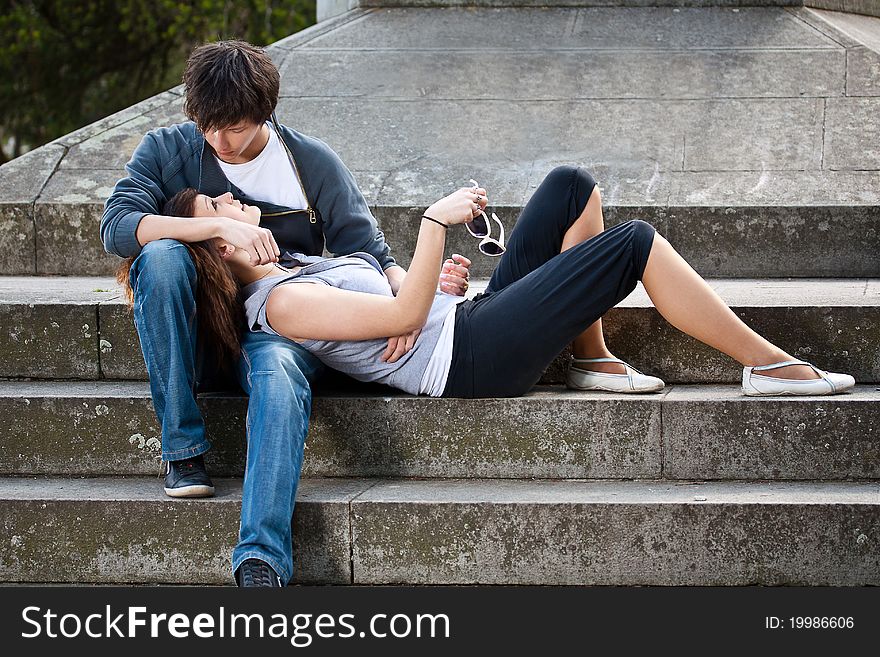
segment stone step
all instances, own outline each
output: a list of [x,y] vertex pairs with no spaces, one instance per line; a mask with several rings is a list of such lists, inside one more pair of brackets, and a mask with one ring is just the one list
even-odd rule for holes
[[[164,495],[159,479],[142,477],[87,479],[31,478],[0,478],[0,524],[7,539],[0,543],[0,581],[9,582],[231,584],[231,553],[237,538],[241,505],[241,480],[215,480],[216,497],[205,500],[173,500]],[[366,480],[303,480],[298,490],[295,519],[296,581],[306,583],[351,584],[349,501],[369,487]]]
[[502,7],[534,8],[557,7],[602,8],[629,8],[633,9],[656,8],[674,8],[683,9],[706,8],[745,9],[783,7],[797,8],[802,7],[839,12],[850,12],[860,15],[880,17],[880,4],[875,0],[502,0],[409,0],[318,0],[318,18],[336,16],[348,10],[350,6],[365,8],[397,8],[458,7],[493,8]]
[[[559,387],[540,387],[521,399],[449,400],[377,392],[345,393],[320,392],[314,397],[311,427],[305,451],[304,472],[306,476],[361,477],[617,479],[800,480],[880,479],[880,393],[876,387],[858,386],[854,392],[833,397],[747,398],[734,386],[671,386],[657,395],[629,395],[569,391]],[[0,382],[0,474],[74,476],[158,474],[161,436],[146,383]],[[209,469],[216,477],[244,475],[246,397],[214,394],[201,396],[201,406],[214,448],[208,454]]]
[[[880,206],[880,151],[870,145],[879,142],[880,54],[870,47],[870,30],[845,31],[804,8],[778,6],[798,0],[781,0],[773,6],[757,7],[406,7],[357,9],[286,38],[269,49],[281,71],[280,119],[296,129],[326,140],[352,171],[401,263],[407,266],[420,211],[473,176],[488,188],[492,204],[510,231],[519,212],[544,176],[557,164],[579,164],[593,172],[602,189],[608,225],[634,218],[650,221],[703,273],[724,277],[787,277],[877,276]],[[66,136],[0,167],[0,274],[107,275],[116,263],[99,245],[98,225],[103,204],[144,132],[184,119],[179,86]],[[477,243],[452,230],[449,248],[471,255]],[[476,258],[475,274],[487,275],[492,263]],[[466,84],[477,70],[480,84]],[[829,2],[870,2],[874,0],[822,0]]]
[[[591,165],[576,157],[569,162],[560,158],[525,174],[473,172],[482,184],[503,188],[492,199],[492,210],[501,218],[509,235],[524,205],[541,180],[556,165],[580,163],[597,177],[602,195],[606,227],[637,218],[649,222],[703,275],[734,278],[816,277],[868,277],[880,275],[876,255],[880,248],[880,173],[869,171],[790,172],[784,171],[728,172],[678,172],[655,169],[636,171],[602,163]],[[40,198],[23,203],[4,203],[0,195],[0,243],[10,247],[0,254],[0,275],[111,276],[122,260],[105,252],[98,236],[103,203],[122,174],[121,170],[88,171],[60,169],[42,190]],[[422,211],[437,199],[468,182],[460,174],[433,175],[444,182],[419,185],[419,197],[409,190],[413,182],[389,180],[381,173],[353,172],[399,265],[409,267]],[[446,249],[472,258],[474,274],[488,277],[496,263],[478,253],[477,242],[463,230],[450,230]],[[623,105],[614,108],[610,101],[589,111],[602,114],[628,111]],[[32,177],[31,165],[17,160],[9,164],[24,168],[24,176]],[[664,186],[657,199],[650,198],[652,186]],[[658,107],[644,113],[661,114],[674,110]],[[869,111],[880,112],[880,98]],[[0,169],[0,183],[11,175]],[[379,199],[378,181],[385,178]],[[72,194],[69,189],[85,185]],[[432,172],[417,174],[427,178]]]
[[[146,372],[132,318],[113,279],[98,277],[0,277],[0,324],[7,328],[0,336],[0,378],[146,380]],[[710,279],[709,283],[746,323],[793,355],[812,361],[820,368],[852,373],[860,383],[880,381],[880,279]],[[626,299],[604,317],[603,324],[609,348],[642,371],[660,376],[670,383],[738,383],[742,368],[733,360],[676,330],[657,313],[641,285]],[[548,369],[541,381],[546,384],[562,383],[567,354],[562,354]],[[483,290],[487,281],[475,280],[470,293]]]
[[[708,585],[880,585],[880,483],[701,483],[573,481],[304,479],[300,484],[294,523],[295,582],[339,584]],[[217,497],[207,500],[172,500],[164,496],[156,479],[41,479],[0,478],[0,523],[9,539],[0,543],[0,579],[10,582],[58,582],[230,584],[229,559],[237,535],[240,509],[240,480],[217,480]]]

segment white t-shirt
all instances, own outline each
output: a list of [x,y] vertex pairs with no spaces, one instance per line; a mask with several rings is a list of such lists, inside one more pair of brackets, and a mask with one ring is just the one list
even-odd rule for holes
[[227,178],[250,198],[297,210],[308,208],[301,186],[285,149],[273,127],[267,123],[269,131],[269,139],[267,144],[258,156],[249,162],[238,164],[227,163],[217,158],[218,163]]
[[421,379],[418,393],[436,397],[441,396],[445,388],[451,367],[456,309],[458,304],[465,301],[467,297],[460,297],[450,309],[444,320],[440,335]]

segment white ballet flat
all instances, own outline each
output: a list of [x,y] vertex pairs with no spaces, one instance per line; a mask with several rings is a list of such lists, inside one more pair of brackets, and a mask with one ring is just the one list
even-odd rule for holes
[[[656,377],[645,375],[623,361],[615,358],[573,358],[566,373],[565,381],[568,388],[579,390],[597,390],[622,393],[643,393],[661,391],[665,386],[665,382]],[[622,364],[626,370],[626,374],[619,374],[599,372],[583,369],[577,366],[586,363],[610,362]]]
[[[743,393],[748,396],[807,395],[831,395],[841,393],[854,387],[855,379],[851,375],[824,371],[807,362],[798,360],[791,360],[762,366],[744,367],[743,371],[742,386]],[[810,367],[822,378],[806,380],[797,380],[773,377],[760,374],[758,372],[790,365],[805,365]]]

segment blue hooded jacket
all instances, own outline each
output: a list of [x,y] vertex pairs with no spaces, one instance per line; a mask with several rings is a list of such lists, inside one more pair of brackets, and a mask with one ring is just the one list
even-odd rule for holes
[[[365,252],[374,256],[384,269],[396,264],[383,235],[352,175],[335,152],[324,142],[276,123],[280,134],[291,155],[308,204],[308,211],[296,217],[283,217],[281,223],[260,222],[272,230],[282,254],[286,251],[320,256],[326,239],[326,250],[336,255]],[[183,188],[192,187],[213,197],[229,191],[236,197],[242,194],[225,177],[214,159],[213,152],[192,121],[153,130],[146,134],[125,167],[128,176],[118,181],[113,192],[106,201],[100,228],[101,238],[106,251],[121,257],[137,256],[142,248],[135,237],[138,225],[146,214],[158,215],[167,200]]]

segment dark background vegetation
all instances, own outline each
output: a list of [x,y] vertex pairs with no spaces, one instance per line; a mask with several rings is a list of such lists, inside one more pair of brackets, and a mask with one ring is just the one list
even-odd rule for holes
[[315,0],[0,0],[0,163],[180,83],[184,63],[192,46],[221,38],[239,38],[264,46],[315,23]]

